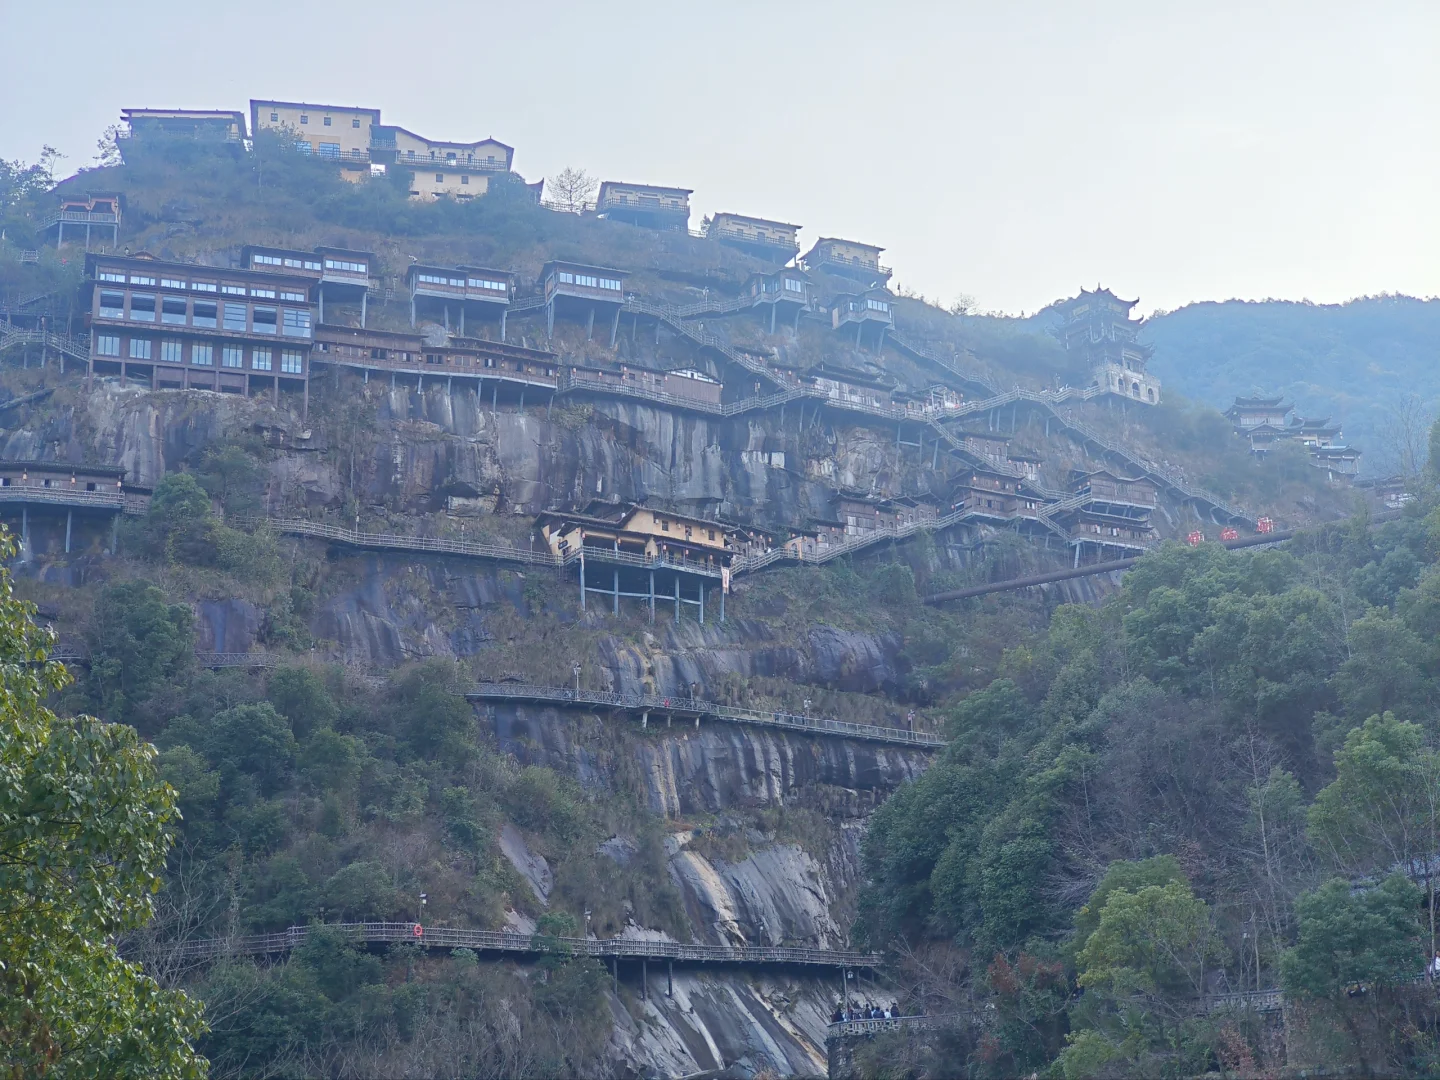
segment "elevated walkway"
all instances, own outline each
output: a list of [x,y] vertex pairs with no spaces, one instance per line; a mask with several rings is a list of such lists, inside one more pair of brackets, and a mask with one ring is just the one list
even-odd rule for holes
[[850,1037],[872,1036],[879,1033],[902,1031],[909,1032],[955,1028],[969,1026],[977,1022],[973,1013],[950,1014],[907,1016],[884,1019],[864,1019],[831,1023],[827,1028],[826,1041]]
[[643,725],[647,725],[650,712],[659,716],[693,718],[697,726],[702,718],[721,721],[933,750],[946,745],[941,737],[933,733],[840,721],[781,712],[758,712],[687,697],[657,697],[539,685],[501,682],[481,684],[477,690],[465,695],[472,702],[517,702],[565,707],[606,708],[641,714]]
[[[753,967],[841,967],[876,968],[882,963],[881,955],[856,951],[790,947],[696,945],[662,941],[614,938],[607,939],[531,936],[514,933],[433,926],[422,928],[414,923],[368,922],[331,924],[326,929],[338,930],[352,941],[362,944],[410,943],[429,949],[466,948],[481,952],[531,956],[561,953],[575,956]],[[177,948],[182,957],[205,958],[233,955],[261,955],[286,953],[304,944],[311,928],[295,926],[278,933],[231,938],[201,939],[184,943]]]

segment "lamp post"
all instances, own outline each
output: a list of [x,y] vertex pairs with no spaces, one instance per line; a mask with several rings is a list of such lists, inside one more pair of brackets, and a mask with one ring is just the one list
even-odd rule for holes
[[590,936],[590,929],[592,914],[592,910],[588,907],[584,909],[585,927],[585,936],[588,940]]
[[577,699],[580,691],[580,678],[582,666],[578,661],[572,664],[572,671],[575,681],[575,691]]
[[428,894],[423,892],[419,894],[419,917],[417,920],[417,924],[423,927],[424,917],[424,912],[428,899]]

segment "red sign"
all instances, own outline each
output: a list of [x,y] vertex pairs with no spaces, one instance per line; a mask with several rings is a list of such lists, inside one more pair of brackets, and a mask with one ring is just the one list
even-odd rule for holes
[[1233,527],[1227,527],[1221,530],[1221,541],[1228,541],[1237,540],[1239,536],[1238,530]]
[[1263,534],[1272,532],[1274,528],[1273,520],[1269,516],[1265,516],[1258,519],[1257,524],[1257,532]]
[[1205,540],[1203,532],[1196,530],[1190,532],[1186,538],[1187,543],[1193,547],[1197,546]]

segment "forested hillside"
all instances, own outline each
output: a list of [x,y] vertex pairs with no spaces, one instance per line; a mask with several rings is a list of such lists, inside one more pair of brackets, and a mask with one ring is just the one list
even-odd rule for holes
[[1407,398],[1433,419],[1440,394],[1440,300],[1389,296],[1357,299],[1336,306],[1284,301],[1197,303],[1151,318],[1147,338],[1156,346],[1151,368],[1163,379],[1167,389],[1222,410],[1236,397],[1258,390],[1287,396],[1301,416],[1318,418],[1328,416],[1342,424],[1347,441],[1363,447],[1367,472],[1392,471],[1402,467],[1396,412],[1413,411]]
[[[1436,947],[1426,870],[1440,834],[1440,646],[1440,512],[1370,529],[1361,521],[1326,529],[1286,549],[1234,556],[1213,547],[1164,549],[1129,571],[1119,592],[1099,608],[1061,607],[1043,631],[1004,651],[990,682],[951,709],[945,758],[877,811],[863,846],[867,873],[858,926],[873,945],[904,948],[913,978],[957,1010],[995,1010],[993,1022],[947,1038],[913,1061],[928,1075],[1015,1075],[1048,1068],[1067,1077],[1193,1075],[1217,1069],[1248,1074],[1307,1063],[1428,1076],[1440,1057],[1433,992],[1416,982]],[[1288,1062],[1274,1019],[1205,1005],[1219,993],[1282,987],[1294,1007],[1286,1016]],[[876,1043],[872,1066],[904,1049]]]

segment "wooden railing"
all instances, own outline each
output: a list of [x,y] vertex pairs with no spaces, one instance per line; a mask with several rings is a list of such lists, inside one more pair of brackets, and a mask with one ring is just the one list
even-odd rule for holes
[[481,683],[477,690],[467,693],[467,699],[478,702],[519,701],[541,704],[615,708],[633,712],[715,719],[744,724],[931,749],[945,745],[942,737],[932,733],[821,718],[783,712],[759,712],[683,696],[665,697],[517,683]]
[[[641,939],[553,937],[437,926],[421,927],[414,923],[369,922],[330,924],[325,929],[338,930],[357,944],[409,942],[426,948],[466,948],[478,951],[531,955],[558,954],[604,958],[658,960],[735,965],[770,966],[879,967],[882,956],[857,951],[791,947],[697,945]],[[229,955],[258,955],[288,952],[304,944],[311,928],[294,926],[282,932],[233,938],[201,939],[183,943],[176,949],[182,956],[199,958]]]

